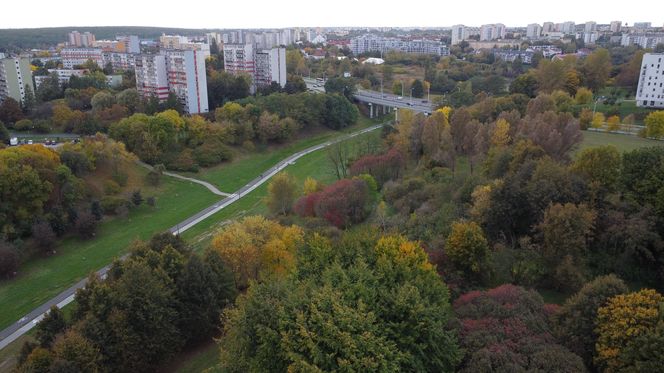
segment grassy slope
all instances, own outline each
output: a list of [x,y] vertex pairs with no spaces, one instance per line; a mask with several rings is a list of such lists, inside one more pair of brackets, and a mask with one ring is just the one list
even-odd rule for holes
[[583,131],[583,140],[578,150],[604,145],[613,145],[622,151],[629,151],[637,148],[651,146],[664,146],[664,141],[661,141],[646,139],[635,136],[599,132]]
[[[183,234],[184,238],[193,244],[198,250],[205,247],[216,230],[228,222],[247,215],[264,214],[267,210],[263,202],[267,192],[267,187],[269,183],[265,183],[235,203],[200,223]],[[285,171],[291,174],[297,181],[301,185],[308,176],[316,179],[324,183],[329,183],[335,180],[326,150],[321,150],[302,157],[293,165],[288,166]],[[356,152],[358,147],[368,139],[378,139],[380,135],[380,129],[357,137],[347,141],[351,152]]]
[[[291,154],[335,137],[339,136],[340,131],[325,130],[319,133],[284,146],[278,147],[270,147],[257,153],[253,153],[247,156],[242,156],[231,163],[222,165],[204,170],[199,173],[191,176],[208,181],[214,184],[221,190],[225,192],[233,192],[260,174]],[[352,132],[386,120],[371,120],[365,117],[361,117],[358,124],[347,128],[340,132]]]
[[25,314],[70,286],[90,272],[101,268],[125,252],[128,245],[132,240],[149,238],[153,234],[167,229],[214,202],[218,198],[203,187],[193,183],[165,177],[160,189],[142,193],[146,196],[153,195],[157,197],[157,203],[154,209],[144,205],[134,210],[124,219],[111,219],[101,224],[98,230],[96,239],[84,241],[74,237],[67,238],[59,243],[56,256],[33,260],[22,266],[18,277],[0,284],[0,328],[4,328],[17,320]]

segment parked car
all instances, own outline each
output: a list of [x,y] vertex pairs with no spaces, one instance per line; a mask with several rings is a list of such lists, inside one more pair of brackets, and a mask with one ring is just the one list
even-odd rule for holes
[[397,98],[398,100],[402,100],[404,98],[402,96],[398,96]]
[[17,146],[19,143],[18,138],[14,137],[12,138],[10,138],[10,146]]
[[28,140],[28,144],[33,144],[33,140]]

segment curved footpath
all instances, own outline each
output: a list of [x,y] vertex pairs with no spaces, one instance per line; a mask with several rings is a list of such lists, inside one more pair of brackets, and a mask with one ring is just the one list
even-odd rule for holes
[[[222,195],[226,197],[174,226],[168,230],[175,235],[181,234],[212,215],[230,205],[263,184],[276,174],[302,157],[329,146],[378,129],[388,123],[382,123],[311,147],[295,153],[281,161],[258,177],[252,180],[233,194],[223,193],[211,184],[203,181],[172,173],[163,173],[167,175],[194,182],[204,186],[217,195]],[[35,309],[10,326],[0,332],[0,350],[30,330],[43,318],[45,313],[54,305],[61,308],[72,302],[75,296],[76,290],[86,286],[87,278],[84,278],[64,291]],[[110,264],[95,272],[101,278],[105,280]],[[120,258],[125,259],[127,255]]]

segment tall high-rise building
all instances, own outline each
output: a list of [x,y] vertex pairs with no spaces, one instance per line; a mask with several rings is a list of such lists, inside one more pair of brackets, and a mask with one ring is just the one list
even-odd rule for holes
[[542,30],[542,28],[538,23],[528,24],[526,31],[526,35],[528,38],[535,39],[540,37]]
[[73,31],[68,34],[69,44],[70,46],[81,47],[90,47],[94,45],[95,39],[95,35],[89,32],[85,32],[81,34],[81,33],[77,31]]
[[499,24],[494,24],[482,25],[480,29],[480,41],[487,41],[492,40],[501,39],[505,37],[506,29],[504,24],[497,23]]
[[191,114],[208,112],[207,83],[205,72],[205,61],[204,52],[197,50],[171,50],[164,49],[158,54],[147,54],[137,55],[135,59],[135,65],[137,89],[143,97],[156,97],[161,101],[167,99],[170,92],[174,93],[184,108],[186,112]]
[[544,22],[542,26],[542,33],[550,33],[555,31],[555,27],[553,22]]
[[208,112],[208,104],[207,87],[204,52],[199,50],[166,50],[161,52],[165,56],[166,70],[168,81],[168,89],[175,94],[187,113],[204,113]]
[[593,21],[589,21],[585,23],[584,30],[585,33],[591,33],[597,31],[597,23]]
[[251,93],[255,92],[258,87],[271,84],[273,82],[277,82],[281,87],[285,86],[287,80],[285,62],[285,48],[281,48],[259,49],[255,44],[224,44],[224,70],[234,75],[241,74],[246,74],[252,78]]
[[643,56],[636,96],[636,106],[658,108],[664,108],[664,53],[647,53]]
[[568,21],[560,24],[558,31],[563,33],[566,34],[573,34],[575,31],[575,23],[570,21]]
[[615,33],[621,31],[621,21],[612,21],[610,24],[610,31]]
[[457,45],[458,44],[466,38],[465,30],[465,26],[463,25],[453,25],[452,28],[451,44],[453,45]]
[[140,95],[145,98],[154,97],[161,101],[166,100],[169,94],[168,79],[166,71],[166,61],[164,55],[154,54],[140,54],[135,57],[135,67],[136,87]]
[[20,103],[25,101],[26,87],[27,86],[34,92],[34,87],[32,79],[32,72],[30,66],[30,62],[29,58],[22,57],[10,58],[12,57],[0,59],[0,103],[6,98],[9,96]]

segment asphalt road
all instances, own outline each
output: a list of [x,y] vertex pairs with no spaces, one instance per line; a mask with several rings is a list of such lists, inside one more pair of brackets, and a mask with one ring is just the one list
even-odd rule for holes
[[[230,205],[266,182],[273,176],[303,156],[337,143],[380,128],[385,124],[383,123],[366,128],[321,144],[316,145],[291,155],[251,181],[234,193],[206,208],[168,230],[174,234],[181,234],[210,216]],[[30,330],[41,320],[53,304],[61,308],[72,302],[75,296],[76,290],[86,286],[87,278],[81,280],[50,300],[35,309],[10,326],[0,332],[0,350]],[[107,271],[111,268],[109,264],[96,272],[100,278],[105,279]],[[125,260],[126,255],[120,258]]]
[[[414,98],[396,95],[386,92],[381,93],[381,92],[359,89],[354,96],[356,100],[367,103],[403,109],[407,109],[423,113],[433,113],[433,106],[430,101],[419,98]],[[304,78],[305,83],[310,90],[320,92],[324,92],[323,83],[310,78]],[[318,85],[322,87],[315,87]]]

